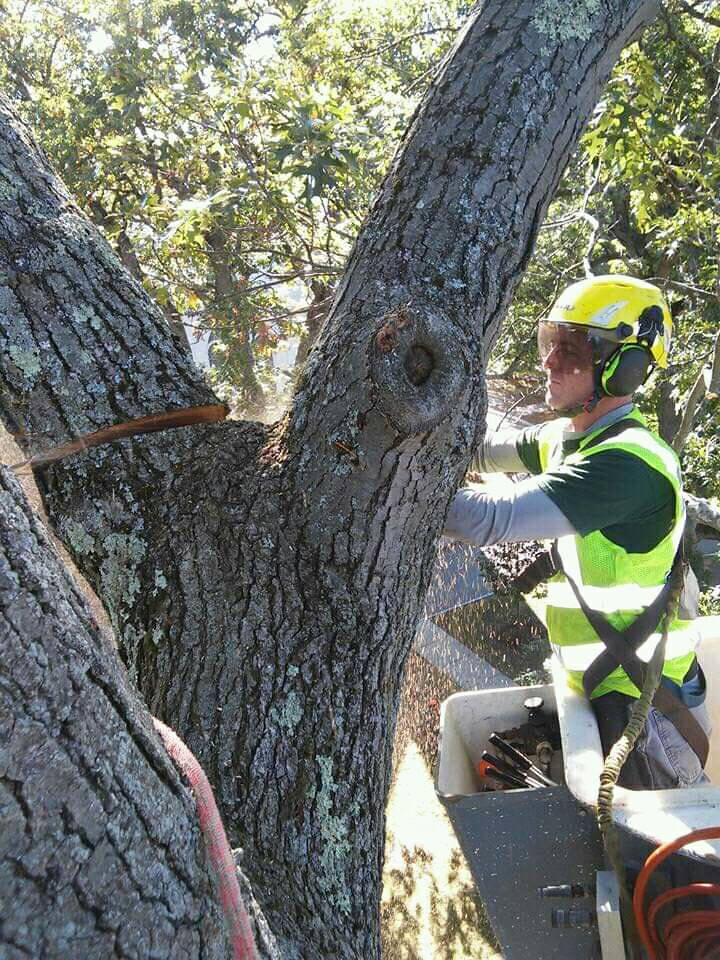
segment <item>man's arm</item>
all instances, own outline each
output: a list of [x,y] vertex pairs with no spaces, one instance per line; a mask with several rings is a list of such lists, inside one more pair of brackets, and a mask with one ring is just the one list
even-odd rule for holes
[[491,495],[476,487],[462,488],[456,495],[451,505],[445,524],[444,535],[450,538],[482,545],[490,545],[500,542],[513,542],[548,539],[576,533],[575,529],[565,515],[538,486],[536,478],[531,478],[515,485],[511,491],[502,495]]
[[526,468],[518,453],[517,442],[520,431],[514,430],[497,431],[486,437],[477,449],[470,465],[470,471],[486,474],[493,473],[513,473],[524,472]]
[[643,553],[655,547],[668,533],[674,522],[675,496],[672,486],[666,478],[632,453],[616,450],[594,453],[578,463],[566,464],[516,484],[511,491],[500,495],[485,493],[476,487],[460,489],[451,505],[444,532],[446,536],[482,545],[534,539],[553,539],[568,534],[586,535],[601,529],[607,538],[632,553]]
[[470,470],[481,473],[536,473],[540,471],[537,438],[540,428],[537,426],[525,429],[511,429],[494,432],[488,435],[478,448],[470,464]]

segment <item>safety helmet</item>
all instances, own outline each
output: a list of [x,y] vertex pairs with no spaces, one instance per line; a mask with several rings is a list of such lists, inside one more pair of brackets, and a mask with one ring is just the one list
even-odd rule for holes
[[623,396],[631,394],[644,382],[652,365],[667,367],[672,328],[672,320],[668,304],[660,290],[648,282],[621,275],[606,275],[589,278],[572,284],[561,294],[547,318],[539,323],[538,340],[541,359],[545,359],[553,342],[562,334],[584,340],[595,368],[596,396]]

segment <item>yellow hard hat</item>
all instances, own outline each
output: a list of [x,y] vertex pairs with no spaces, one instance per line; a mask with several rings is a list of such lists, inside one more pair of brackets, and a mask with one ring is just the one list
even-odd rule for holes
[[614,343],[619,347],[624,344],[644,346],[658,366],[666,369],[672,332],[672,318],[666,299],[660,290],[649,282],[622,275],[601,275],[573,283],[561,294],[545,321],[548,324],[565,324],[592,329],[592,335]]

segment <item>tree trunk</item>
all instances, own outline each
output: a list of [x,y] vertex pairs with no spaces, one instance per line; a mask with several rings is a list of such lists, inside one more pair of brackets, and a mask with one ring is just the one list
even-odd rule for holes
[[238,384],[241,398],[241,410],[250,418],[260,416],[265,405],[265,396],[255,371],[255,360],[251,340],[251,321],[240,313],[237,286],[234,282],[225,228],[221,225],[216,225],[207,232],[207,245],[212,254],[211,261],[216,311],[222,317],[225,328],[233,333],[233,343],[231,349],[233,360],[230,365],[234,380]]
[[296,382],[301,374],[308,355],[328,314],[332,301],[332,286],[323,280],[315,279],[311,283],[312,301],[308,308],[304,330],[299,341],[293,373],[293,382]]
[[684,498],[687,510],[688,520],[694,528],[699,524],[720,532],[720,505],[714,501],[696,497],[688,493],[684,493]]
[[[446,510],[485,426],[484,360],[525,266],[552,193],[620,50],[655,12],[655,3],[633,0],[587,3],[561,23],[555,3],[492,0],[471,19],[418,110],[352,254],[332,309],[306,365],[289,415],[272,429],[245,422],[187,428],[95,450],[41,472],[47,509],[79,565],[107,606],[131,672],[151,708],[188,742],[213,780],[228,825],[245,851],[245,867],[286,957],[377,957],[383,817],[400,683]],[[9,388],[0,397],[4,419],[28,450],[107,424],[158,410],[207,402],[207,387],[160,334],[157,315],[70,202],[7,108],[0,133],[0,250],[4,263],[4,376]]]
[[208,870],[194,804],[152,729],[151,719],[128,682],[109,639],[101,633],[16,483],[5,469],[0,469],[0,886],[0,953],[5,960],[128,957],[227,959],[228,947],[225,924]]
[[666,374],[657,386],[658,396],[656,407],[656,413],[658,421],[658,432],[661,438],[670,444],[677,431],[681,418],[681,414],[677,407],[674,384],[670,376]]

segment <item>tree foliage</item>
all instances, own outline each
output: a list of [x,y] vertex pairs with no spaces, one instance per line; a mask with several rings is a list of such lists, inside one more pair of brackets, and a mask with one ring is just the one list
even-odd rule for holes
[[[272,353],[287,336],[311,339],[331,299],[333,286],[377,185],[424,84],[470,6],[456,0],[359,3],[287,0],[270,9],[252,0],[158,0],[140,7],[123,0],[68,0],[61,5],[5,0],[5,17],[0,27],[0,76],[15,93],[67,183],[115,245],[126,263],[160,303],[174,328],[213,333],[214,382],[239,407],[258,414],[269,390],[279,389]],[[535,389],[534,325],[563,285],[590,272],[629,272],[661,283],[673,304],[676,332],[670,377],[649,383],[643,404],[669,440],[676,434],[701,366],[711,361],[720,312],[717,277],[720,110],[719,21],[709,4],[697,4],[691,17],[686,3],[668,6],[642,42],[625,51],[556,198],[494,361],[495,374],[518,377]],[[716,494],[720,447],[714,433],[715,401],[697,389],[684,456],[689,484],[700,494]]]
[[[717,198],[720,185],[720,19],[709,22],[698,8],[696,17],[687,15],[685,4],[668,7],[637,44],[625,49],[568,170],[541,234],[533,260],[512,310],[506,336],[495,351],[494,373],[506,376],[525,376],[527,390],[537,389],[534,325],[563,286],[589,273],[626,272],[653,281],[664,289],[674,313],[675,332],[669,373],[649,380],[640,403],[670,442],[680,429],[683,412],[704,366],[713,364],[720,317],[718,266],[720,219]],[[718,410],[714,392],[703,386],[693,396],[689,419],[693,429],[684,444],[683,455],[687,486],[701,495],[719,495],[720,446],[715,425]]]
[[[195,331],[212,331],[217,380],[241,407],[257,413],[274,375],[269,359],[280,339],[304,333],[303,320],[308,299],[325,308],[344,259],[431,68],[455,34],[467,6],[454,0],[373,3],[285,0],[271,8],[249,0],[157,0],[140,6],[123,0],[70,0],[52,7],[39,0],[8,0],[0,32],[0,78],[14,91],[43,145],[73,192],[178,328],[181,319]],[[288,307],[288,285],[295,300]]]
[[[271,9],[253,2],[158,0],[141,8],[124,0],[69,0],[63,5],[7,0],[0,35],[0,75],[16,95],[66,181],[117,248],[123,260],[162,305],[175,331],[212,332],[215,383],[236,406],[258,414],[270,391],[283,390],[272,362],[273,350],[289,335],[311,340],[330,300],[333,286],[374,191],[428,74],[455,33],[467,6],[454,0],[330,4],[289,0]],[[650,381],[642,402],[668,440],[680,434],[689,486],[702,495],[716,495],[720,450],[714,427],[717,404],[698,378],[702,367],[712,361],[720,313],[717,273],[720,111],[719,24],[707,3],[688,16],[686,3],[668,7],[641,42],[625,51],[564,180],[494,358],[494,373],[518,378],[536,390],[534,326],[563,285],[589,272],[628,272],[660,282],[673,304],[676,327],[670,376]]]

